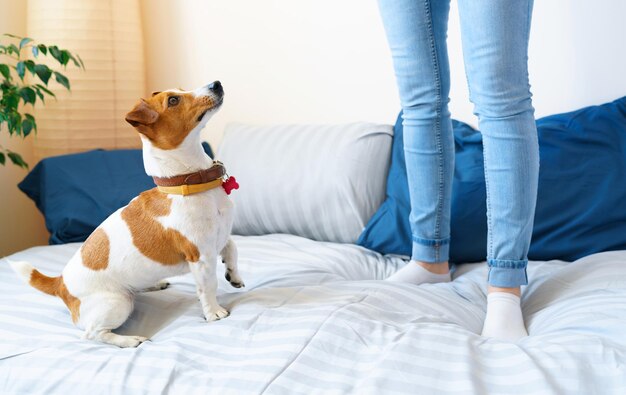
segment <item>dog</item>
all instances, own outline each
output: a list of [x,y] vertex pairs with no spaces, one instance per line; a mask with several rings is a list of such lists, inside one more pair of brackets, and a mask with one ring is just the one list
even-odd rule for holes
[[216,81],[193,91],[171,90],[153,93],[150,98],[140,100],[125,118],[140,134],[145,170],[155,181],[157,187],[142,193],[128,204],[111,215],[92,233],[64,268],[61,276],[49,277],[39,272],[26,262],[11,262],[12,268],[33,287],[48,294],[60,297],[69,309],[73,322],[85,331],[83,338],[123,347],[136,347],[148,339],[141,336],[124,336],[111,332],[126,321],[133,309],[134,295],[138,292],[164,289],[169,285],[163,279],[191,271],[205,318],[209,322],[227,317],[229,313],[216,299],[217,284],[216,266],[219,255],[226,267],[226,278],[236,289],[244,286],[237,267],[237,249],[230,235],[233,221],[233,205],[224,186],[225,172],[223,165],[207,156],[201,146],[200,133],[208,121],[221,107],[225,93],[220,82]]

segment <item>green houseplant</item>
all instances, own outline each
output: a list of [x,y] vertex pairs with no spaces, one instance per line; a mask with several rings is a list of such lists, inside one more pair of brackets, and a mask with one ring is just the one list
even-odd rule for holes
[[[52,76],[60,84],[70,91],[70,83],[67,77],[58,71],[52,69],[45,64],[36,62],[43,56],[51,56],[64,70],[71,61],[77,68],[84,69],[84,63],[79,56],[57,46],[37,43],[32,39],[27,37],[21,37],[9,34],[4,34],[4,40],[0,42],[0,73],[2,80],[0,84],[1,91],[0,106],[0,133],[5,127],[10,136],[16,135],[25,138],[38,129],[34,115],[27,112],[29,105],[33,106],[39,101],[44,105],[46,96],[56,98],[55,94],[47,87]],[[25,168],[29,166],[18,153],[4,148],[0,144],[0,164],[5,165],[7,156],[14,165]],[[32,78],[24,80],[28,73]],[[28,58],[31,53],[33,58]]]

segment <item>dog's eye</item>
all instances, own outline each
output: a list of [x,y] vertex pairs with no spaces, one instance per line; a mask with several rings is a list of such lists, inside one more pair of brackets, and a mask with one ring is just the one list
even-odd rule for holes
[[170,107],[178,105],[180,101],[180,98],[177,96],[172,96],[168,98],[168,106]]

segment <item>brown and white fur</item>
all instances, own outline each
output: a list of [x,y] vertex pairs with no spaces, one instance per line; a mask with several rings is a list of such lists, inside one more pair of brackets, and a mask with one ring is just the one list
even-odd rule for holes
[[[90,236],[65,267],[60,277],[50,277],[43,275],[26,262],[10,262],[13,267],[29,284],[43,292],[60,297],[68,307],[73,321],[80,328],[85,330],[83,337],[123,347],[136,347],[147,338],[140,336],[123,336],[111,332],[126,321],[133,309],[134,294],[141,291],[162,289],[168,286],[162,279],[191,271],[195,280],[198,296],[207,322],[227,317],[229,312],[217,302],[216,261],[220,255],[226,267],[226,277],[235,288],[244,286],[237,269],[237,249],[230,236],[233,217],[233,205],[222,187],[186,196],[165,194],[155,189],[144,192],[106,219]],[[218,81],[193,91],[172,90],[154,93],[151,98],[140,101],[125,119],[139,131],[142,142],[145,169],[149,176],[168,177],[195,172],[212,166],[212,160],[205,154],[200,141],[200,132],[213,114],[217,112],[223,100],[223,89]]]

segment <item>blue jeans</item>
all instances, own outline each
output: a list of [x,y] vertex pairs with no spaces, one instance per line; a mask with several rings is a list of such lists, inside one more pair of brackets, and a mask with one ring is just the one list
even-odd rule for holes
[[[515,287],[527,284],[527,257],[532,231],[537,191],[539,164],[538,144],[527,69],[527,52],[533,0],[458,0],[465,67],[474,113],[478,116],[483,142],[487,200],[489,285],[501,287]],[[404,146],[411,205],[410,220],[413,240],[412,259],[429,263],[444,262],[449,259],[451,195],[454,166],[454,139],[448,106],[450,85],[449,66],[446,42],[450,0],[379,0],[379,6],[390,46],[403,110]]]

